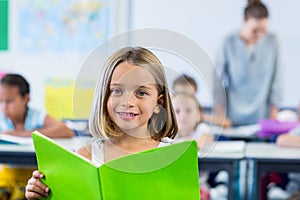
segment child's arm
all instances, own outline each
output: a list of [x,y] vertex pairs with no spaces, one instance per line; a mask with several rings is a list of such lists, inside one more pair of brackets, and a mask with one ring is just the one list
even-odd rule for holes
[[272,119],[277,119],[278,109],[276,106],[271,106],[270,110],[270,114],[269,118]]
[[298,135],[287,134],[283,134],[279,136],[278,137],[276,141],[276,144],[280,146],[285,146],[296,147],[300,147],[300,136]]
[[226,116],[214,115],[209,114],[205,114],[204,117],[204,121],[210,123],[217,125],[222,126],[226,128],[231,127],[231,122]]
[[49,188],[40,181],[41,178],[44,178],[44,175],[42,174],[37,170],[35,172],[34,170],[32,177],[29,179],[25,189],[25,195],[28,200],[33,200],[47,197],[49,194]]
[[[74,132],[66,126],[63,122],[56,120],[48,115],[45,118],[44,122],[44,126],[37,130],[48,137],[53,138],[70,138],[74,136]],[[17,136],[26,137],[30,137],[32,132],[36,130],[33,130],[27,131],[23,129],[24,130],[16,130],[4,132],[6,134]]]
[[74,132],[66,126],[63,122],[56,120],[48,115],[47,115],[44,122],[44,126],[37,131],[39,131],[45,135],[52,138],[69,138],[74,136]]

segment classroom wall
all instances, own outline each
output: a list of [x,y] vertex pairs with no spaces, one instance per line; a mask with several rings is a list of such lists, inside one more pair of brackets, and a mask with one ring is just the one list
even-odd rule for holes
[[[208,1],[202,0],[188,0],[184,1],[176,0],[166,0],[162,1],[156,0],[149,1],[145,0],[132,0],[132,29],[154,27],[168,29],[177,32],[186,36],[193,40],[204,48],[212,60],[213,60],[220,45],[224,37],[233,31],[237,31],[242,22],[243,10],[246,4],[246,0],[212,0]],[[300,56],[298,56],[300,40],[300,27],[296,25],[296,19],[300,18],[300,13],[296,11],[300,5],[300,1],[288,0],[283,1],[279,0],[262,0],[268,6],[270,13],[270,19],[269,30],[277,34],[281,45],[282,59],[282,66],[284,70],[283,78],[284,86],[284,99],[283,106],[296,106],[300,100],[300,93],[297,88],[300,82],[299,75]],[[173,62],[170,60],[163,60],[169,66],[186,71],[184,62]],[[201,103],[205,105],[210,103],[208,94],[199,94]],[[211,84],[211,77],[207,77],[207,82]],[[200,86],[200,90],[204,88],[206,86]]]
[[[71,48],[55,49],[59,47],[59,43],[65,42],[69,38],[61,38],[57,40],[53,40],[53,45],[49,44],[50,49],[40,49],[35,46],[31,48],[24,47],[27,41],[24,41],[25,29],[36,31],[36,40],[38,41],[42,36],[44,26],[41,28],[43,24],[39,24],[39,19],[44,16],[36,16],[36,18],[31,24],[24,20],[21,13],[22,9],[26,11],[26,6],[28,6],[28,13],[33,12],[32,6],[41,10],[45,10],[46,15],[50,18],[48,22],[60,24],[55,17],[59,16],[61,21],[69,11],[59,12],[59,8],[51,10],[46,10],[50,7],[55,6],[55,2],[63,8],[73,7],[81,3],[99,2],[101,7],[103,3],[107,8],[105,16],[109,18],[106,23],[107,34],[106,39],[118,33],[127,29],[128,25],[128,4],[127,0],[89,0],[55,1],[49,0],[45,1],[33,0],[8,0],[9,4],[9,49],[0,51],[0,71],[20,73],[28,80],[31,86],[31,98],[30,105],[38,109],[45,109],[45,88],[47,81],[53,79],[72,80],[76,80],[81,67],[89,53],[101,43],[94,40],[95,44],[89,44],[89,49],[80,49],[80,45],[76,44],[76,48],[73,48],[74,44],[70,43]],[[88,43],[93,33],[86,33],[85,37],[81,38],[81,43]],[[45,28],[49,28],[48,32],[56,31],[64,33],[61,27],[49,27],[45,26]],[[82,10],[88,7],[88,4],[83,6]],[[24,24],[25,21],[29,24]]]
[[[99,1],[108,3],[111,9],[111,14],[109,24],[109,38],[128,30],[133,30],[143,28],[157,28],[166,29],[182,35],[190,39],[205,50],[212,61],[223,38],[229,33],[238,29],[242,21],[242,12],[245,5],[245,1],[237,0],[212,0],[208,1],[202,0],[189,0],[185,1],[175,0],[166,0],[162,1],[156,0],[99,0]],[[19,8],[20,2],[25,2],[28,0],[9,0],[9,49],[6,51],[0,51],[0,71],[5,71],[22,73],[29,81],[32,86],[31,105],[37,108],[45,108],[45,84],[47,80],[53,78],[76,79],[80,70],[81,66],[85,59],[97,44],[89,50],[59,52],[51,51],[36,52],[32,53],[20,48],[19,41],[22,31],[20,21]],[[300,95],[297,91],[299,69],[297,67],[300,63],[300,58],[297,54],[299,48],[296,44],[300,44],[300,29],[294,22],[300,15],[296,10],[300,6],[300,2],[291,0],[282,1],[278,0],[267,0],[263,1],[268,5],[271,14],[270,19],[270,30],[274,32],[278,35],[282,49],[282,63],[284,70],[284,89],[285,95],[283,106],[296,106],[300,99]],[[176,69],[179,72],[186,72],[193,74],[193,67],[185,67],[191,64],[179,56],[161,51],[155,51],[166,66]],[[200,98],[200,102],[205,106],[211,105],[211,97],[206,84],[211,85],[211,66],[203,69],[204,81],[200,80],[200,91],[198,94]],[[172,78],[168,81],[172,83]],[[175,45],[177,41],[173,41]]]

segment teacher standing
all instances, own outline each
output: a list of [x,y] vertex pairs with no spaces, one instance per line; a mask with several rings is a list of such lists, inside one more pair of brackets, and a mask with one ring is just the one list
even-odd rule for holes
[[[261,1],[249,1],[244,11],[244,20],[241,28],[227,37],[224,41],[216,61],[217,69],[214,75],[214,92],[215,110],[217,115],[224,115],[231,122],[230,126],[236,126],[254,124],[260,119],[265,118],[276,118],[277,112],[282,99],[281,77],[279,48],[276,36],[267,30],[269,13],[267,8]],[[222,98],[221,91],[225,88],[226,98]],[[222,81],[216,79],[218,76],[222,78]]]

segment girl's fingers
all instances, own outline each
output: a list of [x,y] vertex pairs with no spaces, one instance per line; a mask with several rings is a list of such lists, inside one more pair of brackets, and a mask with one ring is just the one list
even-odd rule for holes
[[26,189],[26,198],[30,199],[34,199],[41,198],[48,196],[49,190],[49,188],[39,180],[41,179],[39,178],[43,178],[45,176],[39,172],[37,170],[33,172],[33,176],[28,181],[28,183],[25,189]]
[[28,186],[29,190],[32,191],[37,191],[39,193],[47,193],[49,192],[49,188],[38,179],[32,178],[31,179],[30,178],[26,187]]
[[[37,198],[38,196],[43,197],[47,196],[49,192],[49,188],[47,187],[39,181],[38,180],[33,182],[28,183],[25,189],[26,189],[26,196],[28,196],[28,195],[32,198]],[[31,184],[32,183],[34,184]]]
[[36,170],[35,170],[32,175],[33,175],[33,178],[38,178],[36,179],[40,178],[43,178],[44,176],[40,171]]

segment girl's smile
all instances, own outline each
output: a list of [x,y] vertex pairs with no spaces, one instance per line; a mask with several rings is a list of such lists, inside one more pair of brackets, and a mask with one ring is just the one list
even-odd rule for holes
[[119,115],[121,119],[129,121],[130,120],[134,120],[135,119],[135,115],[136,116],[139,114],[132,113],[128,112],[130,113],[126,112],[118,112]]

